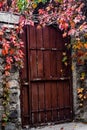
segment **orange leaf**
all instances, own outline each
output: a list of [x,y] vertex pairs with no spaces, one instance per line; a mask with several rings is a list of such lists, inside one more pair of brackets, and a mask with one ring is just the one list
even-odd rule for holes
[[87,44],[84,44],[84,46],[87,50]]
[[9,51],[10,55],[14,54],[15,50],[14,52],[14,49],[12,49]]
[[5,67],[5,70],[10,70],[11,69],[11,65],[9,64],[8,63]]
[[3,34],[3,33],[0,29],[0,36],[4,35]]
[[5,76],[10,76],[10,73],[7,71],[5,71]]
[[8,54],[8,49],[3,49],[2,51],[2,55],[6,56],[4,55]]

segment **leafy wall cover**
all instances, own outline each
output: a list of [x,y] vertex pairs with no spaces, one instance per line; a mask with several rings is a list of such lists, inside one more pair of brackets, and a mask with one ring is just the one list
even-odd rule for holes
[[[0,31],[0,46],[2,49],[2,56],[4,60],[4,69],[3,76],[4,74],[3,82],[3,86],[4,90],[3,95],[3,99],[4,113],[2,116],[2,125],[4,126],[8,120],[8,117],[9,113],[8,113],[6,108],[7,108],[9,101],[9,86],[7,82],[6,81],[7,77],[10,76],[10,72],[13,66],[17,67],[19,70],[22,66],[23,68],[23,61],[20,59],[23,59],[23,55],[24,55],[21,48],[23,47],[23,43],[21,39],[18,37],[20,33],[23,33],[23,26],[25,25],[29,25],[34,26],[35,23],[38,23],[38,29],[40,29],[42,27],[52,25],[52,24],[59,28],[62,32],[63,30],[63,37],[70,36],[72,37],[71,44],[71,46],[73,50],[73,56],[74,60],[77,60],[77,63],[80,64],[84,64],[87,59],[87,27],[86,18],[83,10],[85,10],[83,8],[85,5],[83,1],[81,0],[34,0],[0,0],[0,11],[3,12],[8,12],[14,14],[16,14],[20,16],[19,25],[14,25],[14,29],[12,28],[10,29],[4,26],[1,26]],[[87,97],[86,95],[82,95],[84,90],[83,86],[79,86],[81,87],[78,87],[77,91],[79,99],[82,101],[82,96],[84,101]],[[83,72],[80,77],[81,81],[84,80],[85,76],[85,75]],[[80,105],[81,107],[83,102],[81,102]],[[63,60],[63,62],[66,62],[66,60]]]

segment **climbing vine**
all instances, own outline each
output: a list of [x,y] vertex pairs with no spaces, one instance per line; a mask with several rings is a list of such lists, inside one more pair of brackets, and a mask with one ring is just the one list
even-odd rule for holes
[[[8,118],[8,114],[7,109],[6,109],[9,103],[9,85],[7,81],[7,77],[10,76],[11,70],[13,66],[17,67],[17,69],[21,69],[19,68],[23,67],[23,55],[24,55],[21,48],[23,47],[23,43],[21,39],[18,37],[19,35],[22,31],[22,27],[25,25],[30,25],[34,26],[34,23],[38,23],[38,29],[47,25],[48,26],[52,24],[57,26],[55,27],[59,28],[63,33],[63,37],[71,36],[72,37],[71,46],[73,50],[73,58],[80,64],[84,64],[84,63],[87,58],[87,32],[87,25],[84,14],[83,14],[82,10],[84,6],[84,3],[80,0],[48,0],[50,1],[44,0],[31,0],[33,1],[27,0],[0,0],[0,11],[3,12],[8,12],[19,15],[20,16],[19,25],[19,26],[14,25],[14,28],[9,28],[2,26],[0,30],[0,43],[2,50],[2,56],[4,60],[4,64],[3,81],[3,101],[4,111],[5,111],[2,117],[2,125],[3,125],[7,122]],[[83,96],[80,95],[84,92],[84,88],[79,88],[79,86],[77,91],[79,99],[82,101],[81,97],[83,97],[83,99],[86,99],[85,95]],[[67,64],[67,55],[65,54],[62,55],[64,56],[62,62],[64,62],[66,66]],[[82,74],[80,78],[86,77]]]
[[7,110],[9,103],[9,96],[10,92],[9,88],[10,88],[8,80],[9,75],[10,77],[11,71],[13,68],[14,67],[18,69],[22,68],[23,66],[23,55],[24,55],[22,51],[22,49],[24,46],[22,40],[18,37],[19,35],[20,30],[19,27],[14,25],[14,27],[13,28],[9,28],[4,26],[1,27],[0,32],[0,46],[2,50],[2,57],[4,60],[3,65],[4,63],[3,79],[3,102],[4,112],[2,116],[2,126],[6,125],[7,121],[8,121],[9,113],[8,108]]

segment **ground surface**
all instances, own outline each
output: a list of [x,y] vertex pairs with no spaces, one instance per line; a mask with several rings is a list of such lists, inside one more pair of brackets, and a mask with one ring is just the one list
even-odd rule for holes
[[32,128],[22,129],[25,130],[87,130],[87,124],[81,123],[62,123],[64,124],[54,125],[50,125],[42,127]]

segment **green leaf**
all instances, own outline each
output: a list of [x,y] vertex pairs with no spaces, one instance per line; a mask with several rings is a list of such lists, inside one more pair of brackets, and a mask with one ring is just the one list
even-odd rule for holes
[[27,6],[27,1],[25,0],[18,0],[17,3],[18,9],[21,11],[25,10]]
[[67,56],[64,56],[62,60],[62,62],[65,62],[67,60]]
[[62,3],[62,0],[58,0],[59,3]]
[[6,118],[3,118],[4,123],[5,122],[9,121],[8,120],[7,116]]

